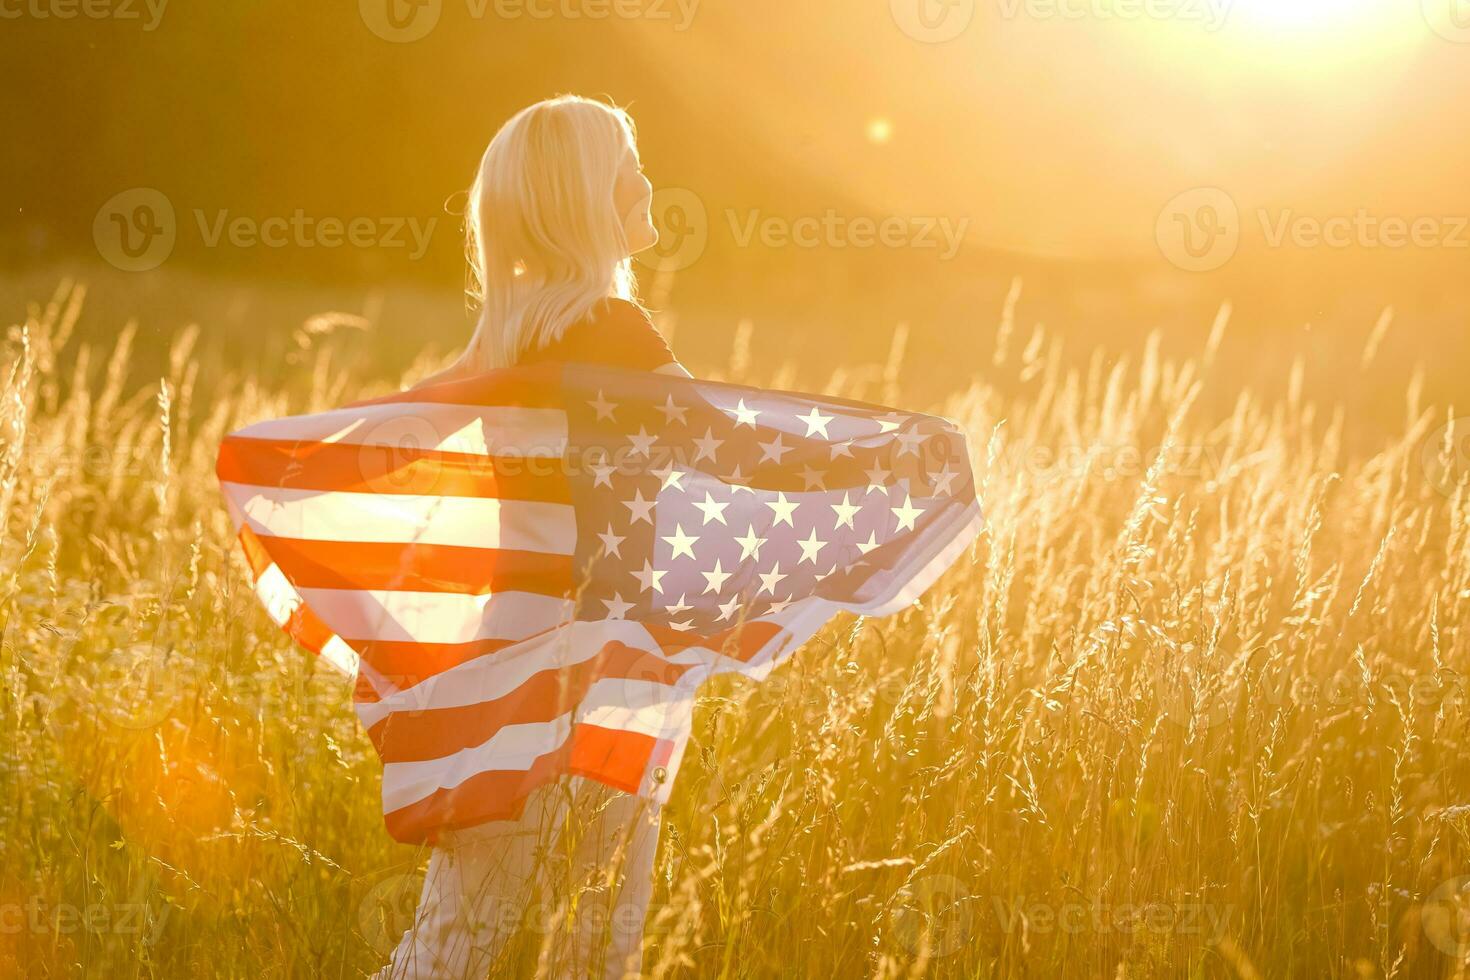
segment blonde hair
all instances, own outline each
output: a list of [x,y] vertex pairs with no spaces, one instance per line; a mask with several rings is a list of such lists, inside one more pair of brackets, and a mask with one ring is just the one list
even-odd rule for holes
[[614,188],[624,153],[636,151],[636,132],[632,119],[623,109],[602,101],[567,95],[533,104],[512,117],[490,141],[470,191],[466,219],[466,252],[469,265],[469,297],[480,306],[475,333],[455,366],[464,373],[478,373],[515,364],[522,354],[560,338],[565,330],[609,296],[635,301],[637,289],[622,217],[615,213]]

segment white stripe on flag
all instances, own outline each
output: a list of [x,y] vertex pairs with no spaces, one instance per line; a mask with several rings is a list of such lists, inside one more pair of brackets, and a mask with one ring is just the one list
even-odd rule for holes
[[370,729],[393,711],[417,711],[464,707],[498,699],[514,691],[536,674],[549,669],[567,668],[599,656],[606,643],[617,641],[638,649],[656,651],[658,644],[643,625],[632,621],[571,621],[557,629],[529,637],[524,642],[472,659],[375,702],[362,702],[356,706],[362,726]]
[[300,594],[321,620],[345,640],[429,643],[463,643],[481,639],[520,640],[557,626],[571,617],[574,606],[569,599],[524,592],[509,592],[481,595],[430,592],[303,588]]
[[239,506],[250,528],[260,535],[320,541],[437,544],[567,555],[575,554],[577,533],[574,507],[568,504],[483,498],[294,489],[223,482],[224,492]]
[[[485,771],[526,771],[539,757],[559,748],[570,735],[573,719],[655,737],[667,737],[688,716],[682,702],[692,703],[692,692],[664,686],[665,693],[639,691],[629,697],[629,682],[602,682],[594,686],[580,706],[552,721],[505,726],[483,743],[434,760],[385,764],[382,783],[384,810],[390,812],[414,804],[438,790],[455,787]],[[632,700],[643,701],[642,707],[627,707]],[[644,683],[640,687],[661,687]]]

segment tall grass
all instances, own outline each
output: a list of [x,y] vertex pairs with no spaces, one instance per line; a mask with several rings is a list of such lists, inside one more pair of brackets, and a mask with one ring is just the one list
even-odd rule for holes
[[[916,606],[887,620],[840,619],[762,686],[726,679],[709,689],[666,822],[645,960],[649,976],[1462,977],[1469,975],[1470,738],[1464,673],[1470,665],[1470,422],[1408,386],[1397,404],[1366,404],[1349,381],[1334,405],[1308,401],[1297,370],[1284,391],[1261,391],[1215,367],[1229,331],[1224,314],[1193,359],[1165,359],[1156,344],[1072,363],[1039,332],[1025,344],[1009,328],[968,391],[932,393],[896,338],[890,364],[834,375],[831,393],[896,400],[961,420],[971,434],[989,528],[980,543]],[[137,328],[122,325],[110,349],[73,341],[84,292],[68,284],[8,332],[0,374],[0,977],[356,977],[376,969],[408,920],[426,852],[393,844],[380,826],[376,760],[338,679],[295,649],[255,606],[212,473],[220,437],[253,419],[310,411],[388,390],[399,378],[354,379],[335,369],[338,333],[364,324],[323,318],[303,332],[301,362],[261,378],[197,354],[197,329],[172,336],[164,377],[130,375]],[[751,377],[748,331],[722,376],[777,384],[792,374]],[[1204,417],[1200,392],[1239,392],[1232,412]],[[530,931],[507,975],[527,969],[546,940]]]

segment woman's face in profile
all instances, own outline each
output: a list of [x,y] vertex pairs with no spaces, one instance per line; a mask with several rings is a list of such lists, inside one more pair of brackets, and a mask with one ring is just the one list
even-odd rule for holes
[[617,214],[621,216],[630,254],[634,254],[656,245],[659,234],[653,224],[650,211],[652,194],[652,186],[642,171],[641,164],[635,151],[630,146],[623,156],[614,189],[614,205]]

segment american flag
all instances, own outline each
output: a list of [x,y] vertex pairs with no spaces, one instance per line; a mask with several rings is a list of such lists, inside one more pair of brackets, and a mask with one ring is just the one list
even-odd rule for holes
[[726,671],[762,678],[840,610],[883,616],[910,604],[969,547],[983,525],[964,436],[949,420],[844,400],[579,364],[548,364],[509,369],[353,404],[333,411],[260,422],[225,437],[216,470],[260,599],[271,618],[304,646],[356,679],[354,705],[384,764],[382,790],[387,829],[400,842],[434,841],[440,831],[516,816],[532,790],[568,772],[665,801],[687,743],[695,698],[703,680]]

